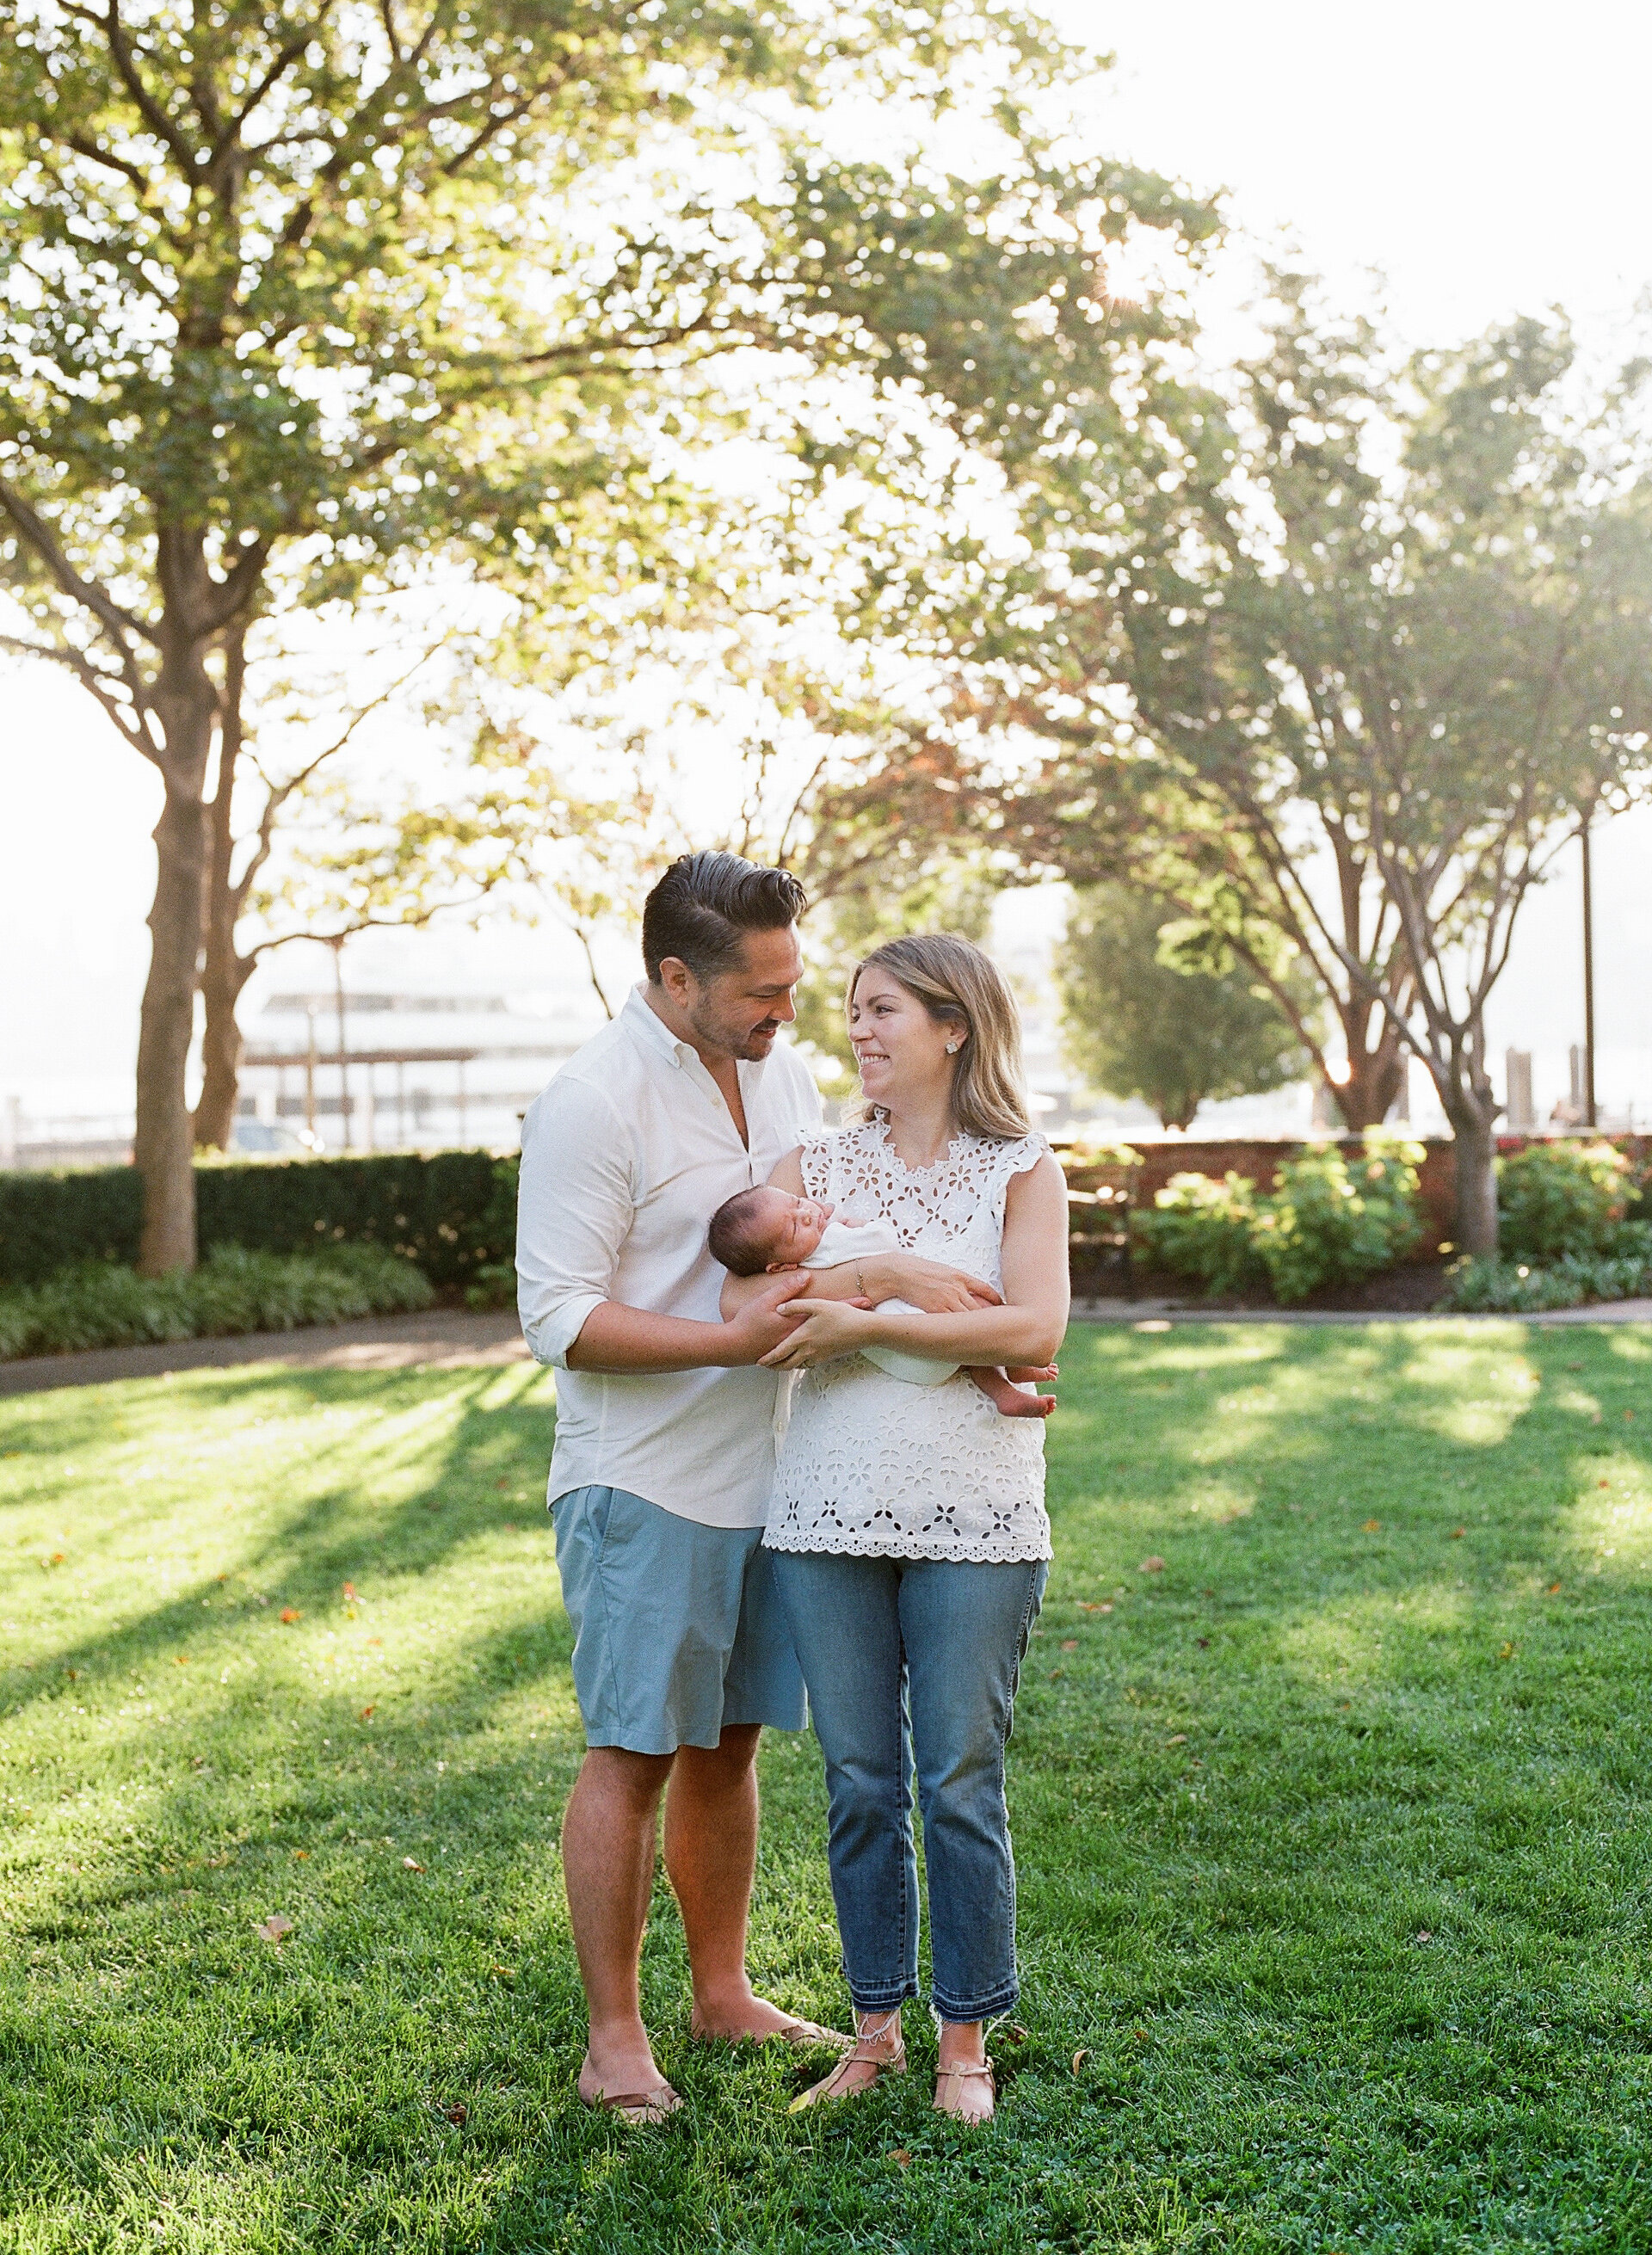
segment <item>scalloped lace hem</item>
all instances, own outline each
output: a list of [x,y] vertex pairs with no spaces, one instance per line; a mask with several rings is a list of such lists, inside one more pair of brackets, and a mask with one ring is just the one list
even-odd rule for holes
[[1030,1549],[1016,1538],[1007,1538],[1002,1544],[960,1546],[955,1542],[925,1542],[919,1538],[877,1537],[848,1533],[827,1539],[816,1535],[809,1539],[776,1539],[765,1533],[763,1548],[791,1553],[912,1558],[957,1563],[1034,1563],[1051,1560],[1052,1550],[1047,1536],[1040,1548]]

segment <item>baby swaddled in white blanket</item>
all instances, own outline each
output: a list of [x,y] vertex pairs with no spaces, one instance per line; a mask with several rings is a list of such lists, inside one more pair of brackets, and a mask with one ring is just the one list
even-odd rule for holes
[[[787,1268],[826,1269],[903,1250],[892,1223],[880,1218],[856,1224],[833,1219],[832,1206],[770,1186],[749,1189],[726,1201],[713,1218],[707,1240],[713,1254],[731,1274],[746,1276],[784,1272]],[[1053,1398],[1023,1391],[1002,1369],[965,1366],[967,1375],[1004,1416],[1044,1417],[1054,1408]],[[960,1365],[934,1360],[880,1345],[861,1349],[867,1359],[896,1379],[915,1385],[934,1386],[952,1378]],[[903,1299],[889,1298],[877,1303],[881,1311],[915,1314],[923,1312]]]

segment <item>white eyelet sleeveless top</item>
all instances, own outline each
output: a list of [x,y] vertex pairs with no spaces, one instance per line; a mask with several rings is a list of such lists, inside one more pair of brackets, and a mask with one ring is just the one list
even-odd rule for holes
[[[794,1389],[763,1542],[781,1550],[1002,1563],[1050,1558],[1041,1421],[1003,1417],[961,1371],[935,1387],[908,1385],[855,1354],[805,1370]],[[1009,1182],[1032,1168],[1048,1147],[1037,1135],[1008,1142],[960,1135],[934,1167],[910,1170],[894,1154],[884,1123],[871,1123],[807,1139],[800,1150],[803,1180],[809,1195],[831,1201],[844,1219],[891,1222],[904,1250],[961,1268],[1002,1289],[1002,1240]]]

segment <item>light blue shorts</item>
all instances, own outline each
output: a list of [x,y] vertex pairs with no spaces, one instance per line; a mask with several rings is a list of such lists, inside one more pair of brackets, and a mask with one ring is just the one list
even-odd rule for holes
[[563,1493],[552,1506],[564,1603],[576,1635],[572,1669],[587,1745],[667,1755],[684,1745],[715,1749],[725,1726],[754,1725],[801,1731],[807,1724],[806,1694],[760,1528],[727,1528],[699,1525],[624,1490],[591,1485]]

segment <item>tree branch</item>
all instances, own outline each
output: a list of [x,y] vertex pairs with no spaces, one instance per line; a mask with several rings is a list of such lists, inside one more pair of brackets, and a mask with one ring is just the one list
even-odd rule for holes
[[141,619],[115,602],[103,590],[81,577],[73,567],[46,523],[10,484],[0,479],[0,505],[67,594],[95,615],[120,649],[123,657],[130,658],[125,636],[134,634],[154,647],[155,636]]
[[154,101],[137,70],[135,57],[119,18],[118,0],[109,0],[106,15],[102,16],[74,0],[58,0],[65,14],[92,25],[104,33],[122,80],[151,130],[169,148],[189,179],[196,178],[195,157],[163,108]]
[[45,659],[62,666],[72,672],[132,745],[147,757],[156,757],[138,713],[113,695],[110,685],[114,679],[124,678],[105,672],[70,645],[39,644],[0,632],[0,648],[18,655]]
[[109,168],[125,177],[148,196],[152,185],[149,176],[140,166],[99,148],[95,144],[78,134],[73,133],[60,137],[64,144],[88,160]]

